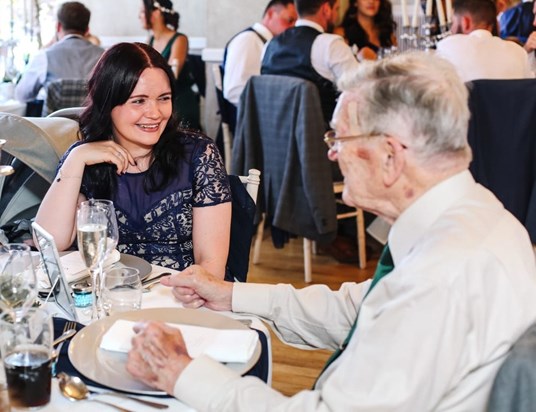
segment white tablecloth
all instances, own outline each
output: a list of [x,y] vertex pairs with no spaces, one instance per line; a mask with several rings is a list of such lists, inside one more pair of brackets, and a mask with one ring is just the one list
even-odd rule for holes
[[[101,412],[113,411],[117,409],[97,403],[89,401],[82,401],[74,403],[64,398],[61,394],[58,387],[56,379],[53,379],[52,394],[51,403],[46,407],[39,410],[45,412],[80,412],[85,411],[92,412],[98,409]],[[177,308],[182,306],[173,297],[169,288],[158,284],[153,287],[149,293],[144,293],[142,300],[142,309],[148,308],[171,307]],[[270,370],[267,383],[271,384],[271,365],[272,359],[270,335],[268,330],[262,322],[258,319],[229,312],[216,312],[219,314],[230,316],[237,319],[248,319],[252,321],[251,327],[260,330],[266,335],[269,353],[268,356],[270,366]],[[149,411],[153,412],[158,410],[132,401],[104,395],[99,395],[99,399],[106,400],[132,411],[141,412]],[[146,397],[149,399],[170,405],[169,411],[177,412],[190,411],[194,410],[174,398],[164,398]],[[80,322],[85,323],[89,323],[88,310],[77,309]],[[149,278],[164,272],[168,271],[175,272],[171,270],[153,265],[153,270]],[[58,308],[56,305],[49,303],[46,309],[53,314],[58,315]]]

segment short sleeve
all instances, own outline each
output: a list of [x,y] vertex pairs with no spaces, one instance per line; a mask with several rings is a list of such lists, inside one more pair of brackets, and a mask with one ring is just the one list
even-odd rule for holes
[[211,206],[231,201],[231,193],[226,171],[220,154],[214,143],[202,139],[202,143],[198,147],[197,154],[193,160],[194,171],[192,184],[194,193],[193,206],[198,207]]

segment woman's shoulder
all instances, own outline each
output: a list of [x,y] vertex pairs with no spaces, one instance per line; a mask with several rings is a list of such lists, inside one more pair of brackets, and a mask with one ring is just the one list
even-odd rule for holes
[[188,146],[206,146],[210,144],[214,144],[214,140],[209,137],[201,132],[187,129],[180,129],[177,133],[183,145]]

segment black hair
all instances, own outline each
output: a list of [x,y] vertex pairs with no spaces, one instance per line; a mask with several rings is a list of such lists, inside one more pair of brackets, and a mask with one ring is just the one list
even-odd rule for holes
[[[170,67],[161,54],[150,46],[142,43],[119,43],[106,51],[101,57],[95,67],[88,82],[88,95],[85,108],[80,117],[80,131],[84,143],[108,140],[113,140],[111,111],[114,107],[124,104],[133,92],[143,71],[148,68],[157,68],[164,71],[169,81],[173,98],[175,93],[173,86],[175,79]],[[156,191],[166,186],[172,177],[177,175],[179,161],[182,157],[183,151],[178,135],[180,131],[174,109],[158,142],[154,145],[151,156],[150,166],[144,180],[144,188],[146,192]],[[116,173],[116,165],[102,163],[86,167],[84,175],[84,183],[94,197],[110,199],[117,186]]]
[[496,22],[497,8],[494,0],[453,0],[453,12],[458,15],[466,13],[472,16],[474,24],[483,24],[493,26]]
[[[164,21],[165,25],[170,27],[177,31],[179,27],[180,15],[177,11],[173,10],[173,3],[169,0],[143,0],[145,15],[146,23],[147,27],[151,27],[150,17],[153,10],[159,9],[164,17]],[[154,3],[158,3],[159,7]]]
[[57,20],[61,25],[63,30],[67,32],[74,32],[84,34],[88,31],[90,18],[91,14],[88,8],[79,2],[66,2],[61,5],[57,12]]
[[335,4],[337,0],[295,0],[295,4],[297,12],[300,17],[307,16],[315,15],[322,5],[328,2],[332,8]]
[[[380,47],[389,47],[393,46],[393,42],[392,38],[397,26],[393,18],[391,1],[387,0],[380,0],[378,12],[373,18],[375,26],[378,28],[379,34]],[[342,22],[342,26],[346,33],[353,31],[361,38],[367,38],[368,36],[357,20],[357,12],[358,14],[357,2],[354,2],[348,9],[345,14]]]
[[266,14],[271,7],[279,5],[285,7],[286,7],[291,4],[294,4],[294,0],[270,0],[265,9],[263,13],[263,16],[266,15]]

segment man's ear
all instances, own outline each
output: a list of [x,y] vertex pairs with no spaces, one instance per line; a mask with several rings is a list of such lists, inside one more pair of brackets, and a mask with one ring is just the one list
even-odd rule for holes
[[406,162],[405,155],[405,148],[398,140],[392,137],[386,137],[385,140],[382,166],[383,180],[386,187],[391,187],[398,180],[402,173]]
[[464,14],[461,19],[461,25],[462,33],[464,34],[468,34],[473,31],[474,27],[473,21],[472,17],[468,14]]

